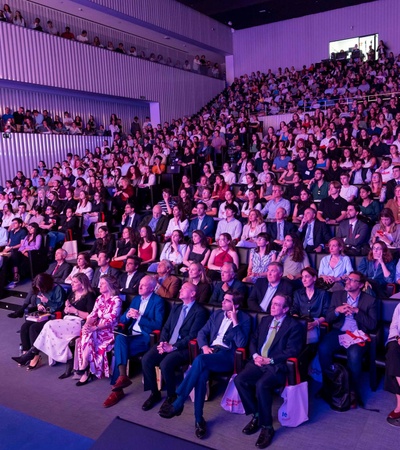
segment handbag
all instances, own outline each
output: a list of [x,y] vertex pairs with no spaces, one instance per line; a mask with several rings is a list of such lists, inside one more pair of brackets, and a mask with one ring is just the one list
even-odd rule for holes
[[46,312],[47,313],[42,313],[38,311],[34,311],[36,312],[29,313],[26,317],[27,322],[28,321],[37,322],[44,322],[50,319],[51,318],[51,314]]
[[289,385],[285,387],[281,395],[284,401],[278,411],[278,420],[282,426],[291,427],[296,427],[308,420],[308,382],[304,382],[294,385]]
[[221,407],[225,410],[232,413],[239,414],[246,414],[243,406],[242,401],[235,385],[234,380],[237,374],[233,374],[229,381],[225,392],[221,401]]
[[62,247],[67,253],[66,261],[67,260],[73,260],[77,258],[78,254],[78,245],[76,240],[72,240],[70,241],[65,241]]

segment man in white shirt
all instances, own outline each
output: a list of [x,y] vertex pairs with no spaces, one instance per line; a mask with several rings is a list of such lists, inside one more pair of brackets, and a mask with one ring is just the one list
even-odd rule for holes
[[376,173],[380,173],[382,177],[382,182],[385,184],[389,181],[394,177],[393,173],[393,169],[392,160],[390,157],[383,157],[382,160],[380,167],[376,170]]
[[238,212],[238,210],[234,204],[228,204],[225,209],[225,214],[226,218],[219,221],[215,235],[215,240],[217,241],[219,237],[222,233],[229,233],[233,240],[239,240],[242,233],[242,225],[240,221],[235,218],[235,216]]
[[356,186],[352,185],[349,184],[350,179],[350,175],[348,173],[344,173],[340,176],[340,180],[342,185],[339,195],[347,201],[347,202],[351,203],[354,201],[358,194],[358,189]]

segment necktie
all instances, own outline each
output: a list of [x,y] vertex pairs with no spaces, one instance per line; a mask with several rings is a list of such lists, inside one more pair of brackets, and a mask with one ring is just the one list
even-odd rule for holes
[[262,356],[264,357],[268,357],[268,353],[271,346],[276,335],[277,331],[278,321],[275,319],[274,319],[271,327],[269,328],[272,328],[271,332],[270,332],[267,340],[263,346],[261,352]]
[[351,239],[353,234],[353,227],[350,223],[349,225],[348,238]]
[[59,265],[56,265],[56,266],[53,271],[52,274],[53,275],[58,271],[59,267]]
[[178,319],[171,337],[169,341],[169,344],[174,345],[177,341],[179,337],[179,332],[182,325],[186,317],[188,306],[184,305],[182,308],[181,312]]
[[309,238],[310,238],[311,228],[310,224],[307,225],[306,233],[303,245],[304,249],[307,247]]

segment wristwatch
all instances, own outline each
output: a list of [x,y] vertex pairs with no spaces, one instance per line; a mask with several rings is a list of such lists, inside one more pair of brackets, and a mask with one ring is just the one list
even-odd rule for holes
[[275,363],[273,358],[270,358],[270,364],[273,365],[275,364],[273,363]]

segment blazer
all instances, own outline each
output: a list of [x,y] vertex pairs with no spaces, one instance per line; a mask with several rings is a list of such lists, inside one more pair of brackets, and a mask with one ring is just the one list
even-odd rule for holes
[[[203,219],[200,229],[208,237],[213,237],[214,235],[215,227],[215,223],[214,219],[210,216],[206,215]],[[197,217],[190,221],[190,222],[188,230],[188,234],[189,238],[192,238],[192,235],[193,231],[197,230],[198,222],[198,217]]]
[[[269,222],[267,225],[267,233],[271,236],[272,240],[273,241],[277,239],[278,239],[277,232],[277,223],[275,222]],[[285,220],[283,229],[284,231],[284,236],[291,233],[295,233],[297,231],[297,227],[292,223]]]
[[[198,333],[208,320],[208,313],[206,309],[197,303],[194,303],[191,307],[179,330],[179,337],[177,341],[174,345],[178,350],[188,350],[189,341],[196,338]],[[164,326],[161,331],[160,338],[160,342],[168,342],[172,336],[182,310],[183,304],[175,304],[172,309]]]
[[[164,300],[157,294],[153,293],[150,297],[149,301],[143,315],[141,316],[140,321],[140,325],[141,329],[144,334],[150,334],[154,330],[160,330],[163,322],[164,312]],[[121,317],[120,320],[121,323],[128,325],[128,330],[130,331],[137,320],[132,318],[127,318],[127,313],[131,308],[139,310],[141,300],[141,296],[138,295],[133,298],[129,307]]]
[[[94,274],[91,282],[91,286],[96,289],[98,289],[98,287],[99,281],[101,277],[100,269],[101,268],[97,267],[94,272]],[[121,272],[119,270],[109,266],[107,273],[107,275],[113,276],[114,277],[118,279]]]
[[[166,215],[161,215],[161,216],[157,223],[154,235],[159,236],[165,233],[167,229],[169,221],[169,217],[165,216]],[[139,225],[139,229],[145,226],[148,226],[152,218],[152,214],[147,214],[142,220]]]
[[[282,370],[286,371],[286,362],[288,358],[297,357],[306,343],[306,328],[297,320],[287,315],[284,319],[269,349],[268,356],[274,360],[274,364],[270,366],[276,370]],[[262,349],[266,341],[270,326],[275,317],[271,316],[264,316],[261,321],[255,332],[252,336],[249,348],[250,352],[250,357],[256,353],[261,355]]]
[[140,281],[146,274],[143,272],[136,271],[136,272],[130,281],[127,289],[125,288],[126,282],[128,276],[127,272],[123,272],[119,278],[119,285],[122,293],[127,294],[139,295],[138,294],[138,289]]
[[[329,228],[327,224],[323,222],[316,219],[314,223],[313,233],[314,247],[315,248],[322,244],[324,247],[332,236]],[[307,227],[302,230],[297,232],[303,241],[305,239]]]
[[[263,312],[260,305],[264,297],[268,287],[268,280],[265,278],[258,278],[248,298],[248,309],[252,311]],[[290,281],[282,278],[277,288],[275,295],[279,294],[292,296],[293,291],[293,287]],[[267,312],[269,315],[270,311],[271,302],[268,306],[266,313]]]
[[[65,280],[71,272],[72,271],[72,267],[68,262],[64,261],[53,276],[54,282],[57,283],[65,283]],[[54,270],[58,263],[54,262],[52,263],[51,263],[46,271],[46,273],[52,275]]]
[[164,298],[176,298],[178,294],[180,288],[181,282],[179,278],[173,275],[171,275],[167,277],[156,291],[158,295]]
[[140,222],[141,224],[141,217],[139,214],[135,213],[135,214],[132,221],[130,217],[127,218],[126,222],[122,221],[121,222],[121,226],[124,227],[130,227],[135,230],[137,230],[139,227]]
[[387,201],[394,198],[394,192],[395,188],[397,185],[397,183],[395,179],[390,179],[386,184],[386,201]]
[[363,244],[368,243],[369,238],[370,234],[369,228],[367,224],[359,220],[358,219],[353,229],[352,238],[348,238],[349,228],[349,220],[347,219],[340,223],[336,232],[336,236],[344,239],[345,244],[355,247],[359,249]]
[[[223,338],[224,343],[233,354],[238,347],[246,347],[250,333],[251,323],[250,317],[247,314],[240,310],[238,312],[238,319],[239,323],[235,328],[231,323]],[[225,313],[223,310],[218,310],[213,312],[211,316],[204,326],[202,327],[197,336],[198,344],[201,349],[205,345],[211,346],[213,341],[216,339]]]
[[[224,283],[222,281],[220,282],[215,283],[212,295],[209,301],[209,304],[217,306],[221,306],[225,292],[223,291],[222,287]],[[231,286],[230,285],[230,289],[239,291],[246,299],[247,293],[247,287],[244,283],[240,281],[235,279]]]
[[[359,311],[354,317],[357,323],[358,329],[360,329],[366,333],[373,331],[376,327],[378,322],[378,304],[376,298],[368,294],[361,292],[358,305]],[[335,309],[343,304],[347,302],[347,291],[337,291],[333,293],[328,311],[326,315],[326,319],[333,328],[340,330],[344,323],[345,319],[345,315],[340,313],[338,317],[335,313]]]

